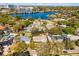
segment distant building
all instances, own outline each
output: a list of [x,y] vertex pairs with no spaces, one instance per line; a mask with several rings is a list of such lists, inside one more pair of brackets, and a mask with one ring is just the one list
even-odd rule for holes
[[0,8],[8,8],[8,5],[0,5]]
[[17,8],[17,5],[8,5],[8,8],[15,9],[13,8]]
[[32,11],[33,7],[23,6],[17,6],[16,8],[16,12],[27,13],[33,12]]
[[29,9],[28,9],[16,9],[16,12],[25,13],[29,13],[33,11]]

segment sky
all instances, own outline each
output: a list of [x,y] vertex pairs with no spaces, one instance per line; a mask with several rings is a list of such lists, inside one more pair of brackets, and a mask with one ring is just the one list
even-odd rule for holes
[[0,3],[0,5],[4,5],[8,4],[15,5],[20,5],[33,6],[79,6],[79,3]]

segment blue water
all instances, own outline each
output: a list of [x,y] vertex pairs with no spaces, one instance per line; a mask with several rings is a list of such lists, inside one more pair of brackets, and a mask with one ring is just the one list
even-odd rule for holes
[[14,16],[12,17],[21,16],[22,19],[26,19],[30,17],[32,17],[34,19],[38,19],[39,18],[44,19],[48,19],[48,15],[51,14],[55,14],[57,12],[37,12],[35,13],[26,13],[18,14],[14,13],[10,15]]

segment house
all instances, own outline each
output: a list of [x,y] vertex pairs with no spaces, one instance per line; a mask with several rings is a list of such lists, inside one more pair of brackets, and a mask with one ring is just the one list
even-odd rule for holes
[[0,42],[0,45],[4,46],[8,46],[12,44],[13,40],[5,40],[7,41]]
[[10,10],[8,9],[2,9],[0,12],[6,14],[7,12],[8,14]]
[[46,42],[47,41],[47,37],[44,35],[38,35],[40,36],[35,36],[33,37],[33,41],[38,42]]
[[13,42],[13,38],[18,34],[10,33],[9,35],[2,37],[0,41],[0,45],[5,46],[11,45]]
[[47,29],[50,29],[55,27],[55,25],[51,23],[48,23],[46,26]]
[[78,54],[79,52],[79,47],[77,46],[76,45],[74,50],[65,50],[66,52],[72,55]]
[[10,48],[10,46],[6,46],[8,45],[4,46],[3,52],[4,50],[3,55],[7,55]]
[[59,26],[65,28],[68,26],[62,24],[62,25]]
[[64,21],[65,19],[60,18],[57,18],[53,19],[53,21]]
[[30,39],[26,36],[22,35],[24,36],[20,36],[20,40],[23,41],[28,44],[30,43]]
[[52,42],[52,40],[55,40],[59,42],[62,42],[64,38],[62,37],[64,36],[58,35],[48,35],[48,36]]
[[4,31],[2,31],[6,28],[4,26],[0,25],[0,40],[3,36]]
[[30,32],[31,32],[33,28],[37,28],[41,27],[39,28],[43,27],[40,25],[43,24],[43,21],[39,20],[36,20],[32,23],[34,24],[32,24],[27,27],[27,31]]
[[0,26],[0,30],[4,30],[5,27],[1,25]]
[[75,41],[79,39],[79,36],[75,35],[67,35],[68,38],[70,38],[70,40]]
[[12,30],[8,27],[5,27],[4,32],[5,35],[11,33]]
[[53,22],[48,20],[46,20],[47,23],[45,27],[48,29],[50,29],[56,26],[57,25]]
[[37,56],[37,51],[32,49],[28,48],[28,52],[29,51],[31,56]]

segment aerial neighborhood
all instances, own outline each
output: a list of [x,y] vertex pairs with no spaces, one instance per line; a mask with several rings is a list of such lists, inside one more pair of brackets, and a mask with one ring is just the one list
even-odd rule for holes
[[15,5],[9,4],[11,5],[7,4],[9,5],[0,5],[0,55],[3,56],[67,56],[65,55],[69,56],[78,55],[79,57],[79,7],[77,6],[33,6],[19,5]]

